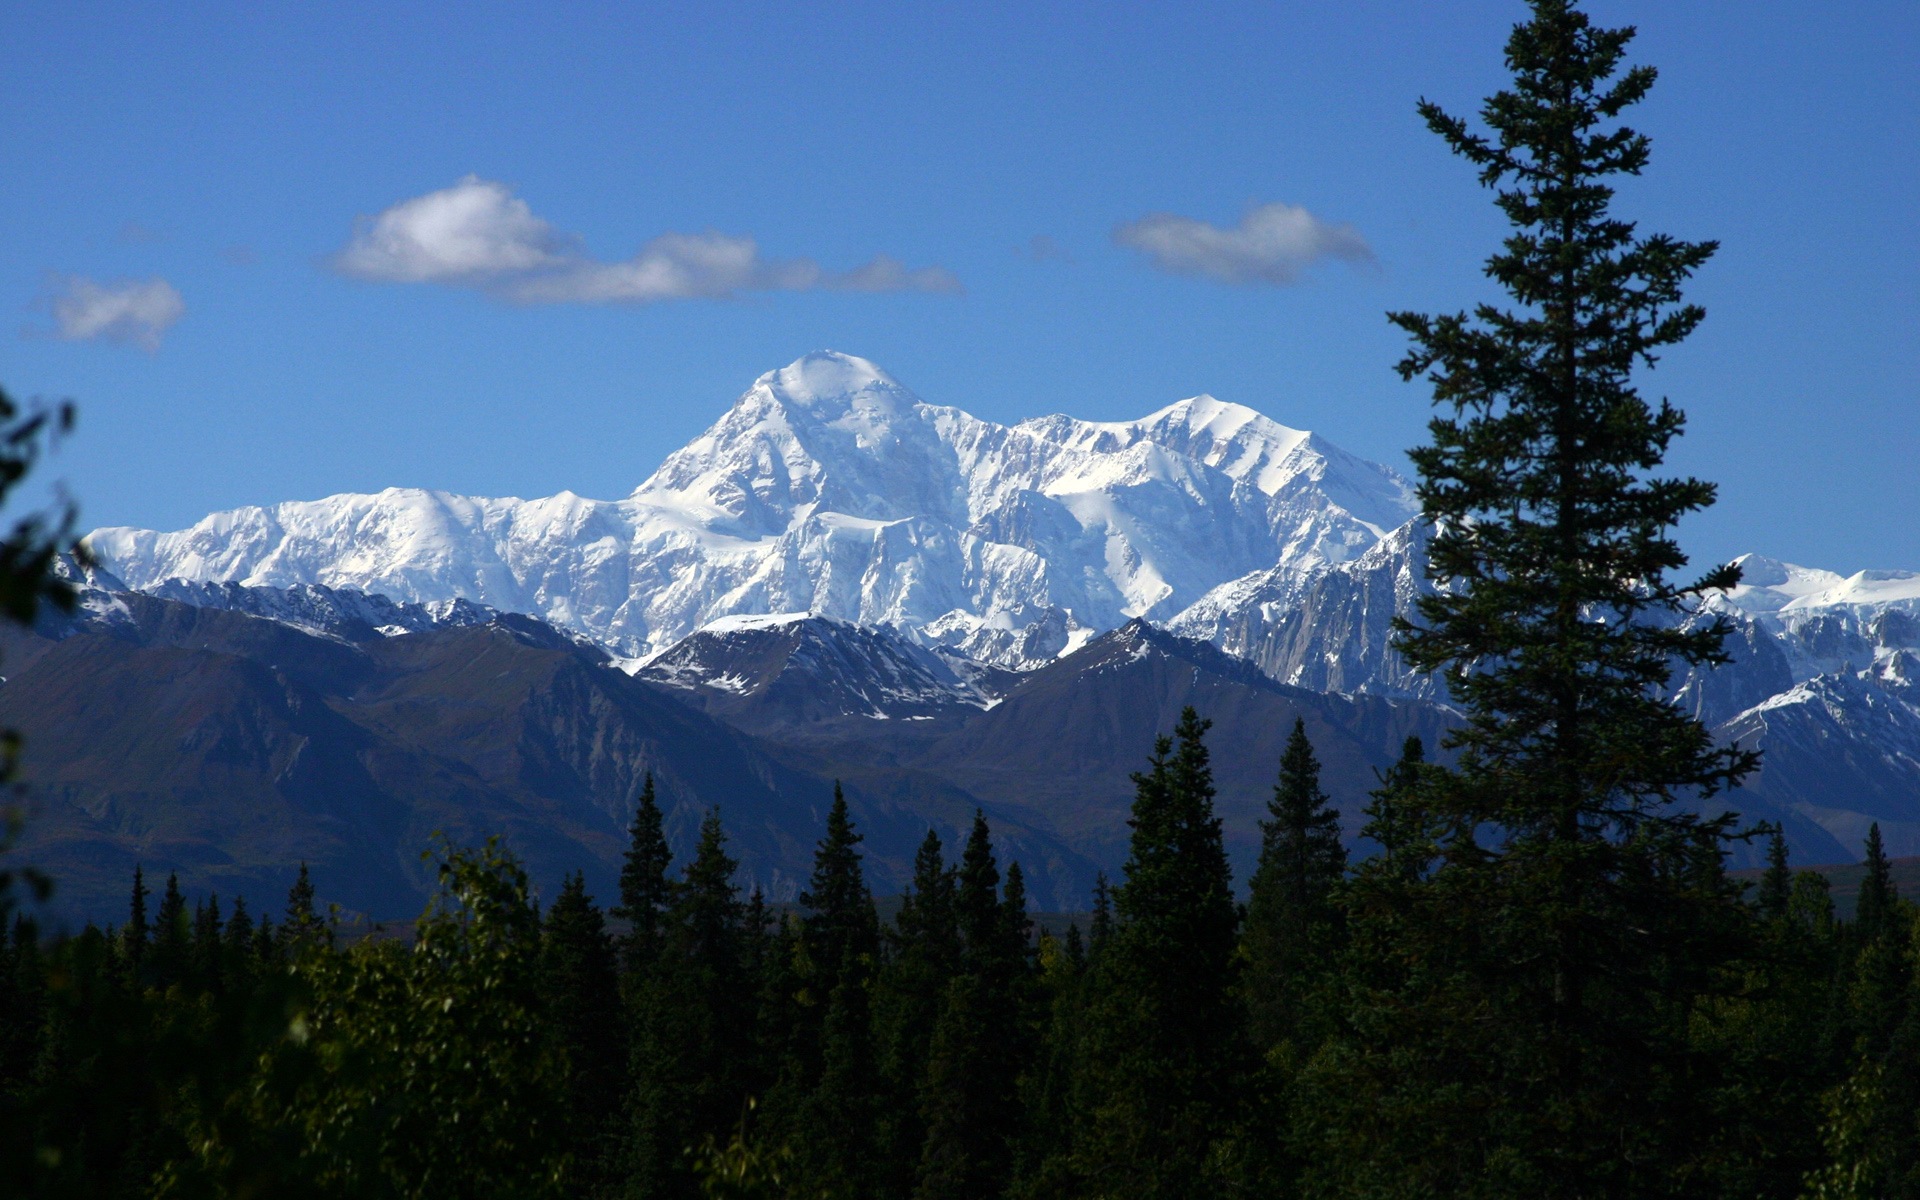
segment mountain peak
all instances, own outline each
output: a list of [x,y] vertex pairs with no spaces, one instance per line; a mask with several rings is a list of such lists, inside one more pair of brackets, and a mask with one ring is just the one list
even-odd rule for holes
[[786,406],[817,412],[825,411],[840,413],[855,405],[856,398],[875,396],[889,409],[902,399],[910,402],[915,398],[890,375],[870,360],[836,351],[822,350],[806,354],[785,367],[761,375],[743,398],[743,402],[762,393]]

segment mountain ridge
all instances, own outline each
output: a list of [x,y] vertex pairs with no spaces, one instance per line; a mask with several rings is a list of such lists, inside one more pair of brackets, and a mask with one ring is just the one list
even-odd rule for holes
[[168,580],[345,587],[416,603],[464,598],[493,608],[533,613],[634,658],[663,649],[722,615],[804,610],[897,629],[1005,666],[1032,666],[1135,615],[1166,619],[1220,581],[1280,562],[1303,570],[1356,555],[1414,512],[1405,480],[1316,436],[1207,396],[1186,399],[1133,422],[1092,422],[1051,415],[1004,426],[923,401],[867,360],[825,351],[761,376],[709,429],[672,454],[623,501],[590,500],[565,492],[531,501],[404,489],[228,510],[172,533],[122,527],[94,530],[86,540],[100,562],[138,589]]

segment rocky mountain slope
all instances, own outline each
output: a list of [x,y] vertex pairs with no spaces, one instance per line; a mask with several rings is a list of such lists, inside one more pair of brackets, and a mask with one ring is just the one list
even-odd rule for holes
[[789,737],[828,736],[845,725],[880,720],[924,721],[964,716],[991,706],[1021,678],[1017,673],[970,660],[942,646],[929,651],[888,626],[868,627],[810,614],[777,614],[768,617],[724,617],[647,661],[634,672],[641,678],[675,690],[703,709],[755,733]]

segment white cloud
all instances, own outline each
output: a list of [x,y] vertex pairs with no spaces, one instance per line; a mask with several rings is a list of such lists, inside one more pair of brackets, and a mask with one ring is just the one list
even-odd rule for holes
[[99,283],[81,276],[70,276],[58,281],[58,290],[50,300],[60,337],[70,340],[102,340],[134,344],[150,352],[158,350],[163,335],[185,314],[185,304],[179,292],[164,279],[120,280]]
[[350,242],[333,260],[334,268],[353,277],[384,282],[433,283],[472,288],[513,303],[643,304],[675,299],[730,297],[742,292],[820,290],[958,292],[959,280],[940,266],[912,269],[884,254],[849,272],[832,274],[810,259],[768,260],[752,238],[717,233],[666,233],[648,241],[632,259],[608,262],[581,253],[577,239],[556,231],[504,185],[469,175],[451,187],[401,202],[374,217],[361,219]]
[[561,237],[503,185],[468,175],[453,186],[401,202],[370,219],[363,218],[346,248],[335,258],[335,266],[344,273],[365,279],[392,282],[479,283],[505,275],[550,268],[568,261]]
[[1236,227],[1226,229],[1200,220],[1167,213],[1154,213],[1115,228],[1113,236],[1117,244],[1146,253],[1157,269],[1176,274],[1200,276],[1235,285],[1267,284],[1284,286],[1296,282],[1303,269],[1322,259],[1337,259],[1351,263],[1370,263],[1375,256],[1351,224],[1333,225],[1320,220],[1303,207],[1272,203],[1251,208]]

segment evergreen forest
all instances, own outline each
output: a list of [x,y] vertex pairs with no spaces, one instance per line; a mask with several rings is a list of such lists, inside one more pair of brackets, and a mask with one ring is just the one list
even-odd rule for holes
[[[1286,1198],[1920,1197],[1920,907],[1897,894],[1876,825],[1856,911],[1840,919],[1821,873],[1794,869],[1779,830],[1741,822],[1738,788],[1757,758],[1714,739],[1662,690],[1676,668],[1726,661],[1724,630],[1700,614],[1701,595],[1739,582],[1733,566],[1685,577],[1677,523],[1714,502],[1712,483],[1658,473],[1685,416],[1635,383],[1705,318],[1681,290],[1717,247],[1642,231],[1612,211],[1615,181],[1647,167],[1650,141],[1619,120],[1655,83],[1653,69],[1626,64],[1633,30],[1596,27],[1572,0],[1535,0],[1505,48],[1511,81],[1469,121],[1423,100],[1421,118],[1480,178],[1511,228],[1485,270],[1507,301],[1453,314],[1390,313],[1411,344],[1399,372],[1432,390],[1431,440],[1413,451],[1436,587],[1398,622],[1398,652],[1444,680],[1463,722],[1441,747],[1409,740],[1368,798],[1359,841],[1346,840],[1303,724],[1280,759],[1256,870],[1234,879],[1215,808],[1209,721],[1193,709],[1137,757],[1127,860],[1080,921],[1042,930],[984,815],[960,846],[928,833],[897,911],[884,921],[862,867],[861,836],[837,792],[795,903],[742,887],[722,811],[708,811],[691,852],[673,853],[651,778],[638,794],[617,896],[589,896],[581,876],[541,898],[506,844],[429,847],[438,891],[417,922],[386,934],[341,926],[304,867],[286,899],[195,897],[135,870],[123,921],[51,938],[16,911],[15,892],[48,884],[21,868],[0,878],[0,1195],[29,1197],[610,1198],[756,1197],[855,1200]],[[16,621],[72,599],[50,570],[71,531],[55,521],[21,527],[0,555],[0,607]],[[1,398],[0,491],[19,479],[59,414],[27,414]],[[1731,846],[1767,846],[1770,866],[1753,884],[1728,874]]]

